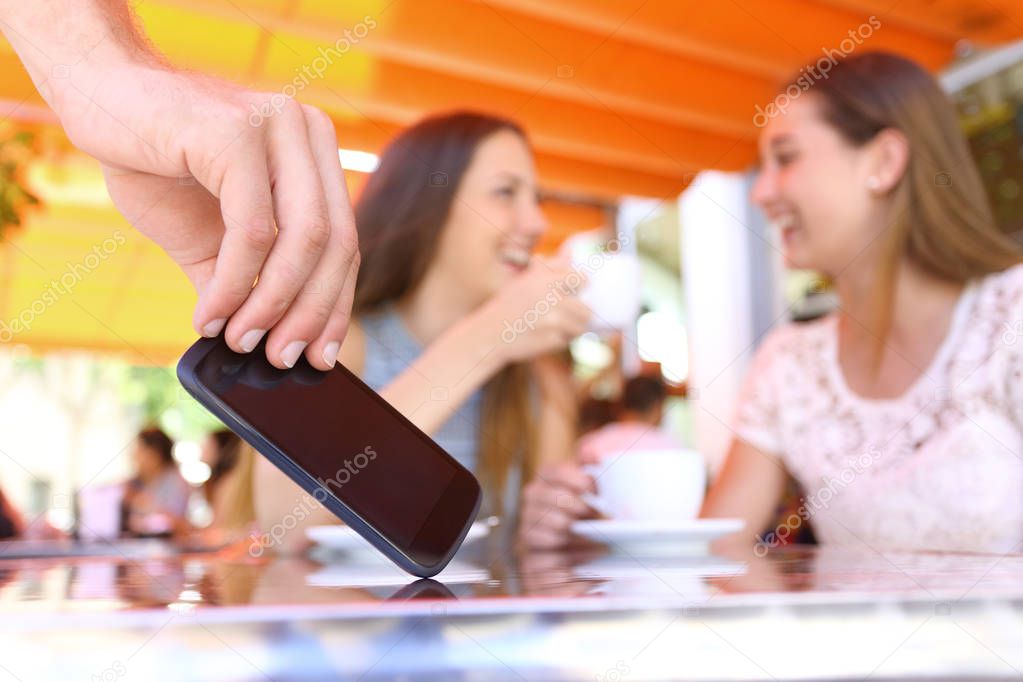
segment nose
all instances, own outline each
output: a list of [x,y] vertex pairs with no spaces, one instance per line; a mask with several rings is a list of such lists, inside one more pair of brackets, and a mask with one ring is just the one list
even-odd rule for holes
[[541,236],[547,231],[549,224],[538,200],[532,199],[527,202],[522,216],[521,227],[523,232],[528,236],[537,238]]
[[777,198],[777,180],[775,172],[767,166],[763,166],[758,172],[752,187],[750,197],[752,202],[757,205],[762,209],[772,201]]

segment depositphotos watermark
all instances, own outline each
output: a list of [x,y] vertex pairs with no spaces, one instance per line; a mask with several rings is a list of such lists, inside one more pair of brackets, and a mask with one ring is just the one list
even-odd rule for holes
[[282,111],[289,101],[294,99],[297,94],[305,90],[313,81],[321,79],[337,60],[348,52],[378,26],[377,22],[368,14],[362,21],[344,30],[342,37],[338,38],[332,46],[326,48],[322,47],[317,48],[318,55],[309,63],[296,70],[296,76],[278,92],[271,95],[268,100],[258,107],[255,103],[251,106],[252,112],[249,116],[249,124],[253,127],[260,127],[265,120]]
[[0,343],[8,343],[18,334],[29,331],[37,318],[41,316],[63,296],[70,295],[76,286],[108,259],[122,246],[127,242],[125,235],[119,230],[115,230],[112,235],[97,245],[77,263],[67,262],[64,271],[58,279],[51,280],[41,295],[8,321],[0,320]]
[[584,285],[585,277],[603,268],[606,263],[632,242],[628,237],[610,239],[602,250],[589,255],[585,261],[573,264],[572,269],[565,277],[552,283],[547,294],[519,317],[512,321],[506,319],[501,338],[504,343],[511,343],[521,334],[534,330],[539,320],[560,304],[565,298],[577,295]]
[[249,554],[255,558],[261,557],[266,550],[279,545],[283,538],[301,522],[310,516],[328,497],[349,482],[377,458],[377,452],[370,446],[366,446],[363,450],[344,462],[342,467],[338,469],[334,477],[326,480],[322,478],[317,479],[321,486],[311,495],[303,495],[301,500],[273,526],[262,534],[254,533],[250,534]]
[[806,522],[810,521],[815,513],[827,509],[832,499],[881,458],[881,449],[871,447],[853,460],[835,476],[826,479],[823,486],[814,493],[804,498],[802,504],[771,532],[755,538],[754,554],[759,557],[766,556],[769,550],[782,544],[790,537]]
[[830,72],[841,59],[846,57],[854,51],[877,30],[881,28],[881,21],[872,15],[857,28],[848,30],[848,37],[842,40],[837,48],[822,48],[823,56],[814,63],[800,69],[800,74],[783,92],[779,94],[765,107],[757,105],[753,120],[754,125],[759,128],[765,127],[771,119],[786,112],[791,103],[797,99],[819,81],[827,79]]

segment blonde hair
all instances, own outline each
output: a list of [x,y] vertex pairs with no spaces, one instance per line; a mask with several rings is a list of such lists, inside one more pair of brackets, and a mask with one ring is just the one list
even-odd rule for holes
[[884,52],[871,52],[849,57],[837,63],[825,79],[817,82],[810,93],[821,103],[823,118],[854,146],[865,145],[884,129],[896,129],[908,140],[909,158],[907,167],[892,196],[893,217],[885,239],[881,265],[875,282],[873,322],[878,333],[875,370],[879,365],[882,348],[890,329],[896,276],[903,259],[908,259],[927,273],[944,280],[960,282],[1003,270],[1023,261],[1023,248],[997,228],[985,191],[953,105],[932,76],[912,60]]
[[219,528],[234,531],[246,531],[255,521],[256,517],[254,499],[254,467],[257,454],[251,445],[242,441],[238,447],[236,464],[223,477],[214,493],[211,503],[213,510],[214,525]]

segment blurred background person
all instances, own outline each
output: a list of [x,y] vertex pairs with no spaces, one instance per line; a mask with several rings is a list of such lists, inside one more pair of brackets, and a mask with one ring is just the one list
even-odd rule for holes
[[[804,504],[819,542],[924,549],[1009,551],[1023,539],[1023,461],[1016,455],[1023,447],[1023,350],[1002,340],[1023,314],[1023,250],[997,228],[952,104],[935,80],[915,62],[886,53],[865,53],[845,59],[765,126],[759,141],[762,166],[751,196],[780,231],[788,267],[818,270],[835,282],[839,310],[813,323],[783,325],[773,331],[757,352],[738,411],[735,439],[722,472],[703,505],[703,517],[742,517],[747,530],[731,538],[747,546],[761,541],[791,472],[807,493]],[[568,542],[569,517],[535,528],[535,543]],[[813,503],[823,482],[839,482],[824,505]],[[563,517],[571,505],[561,504],[555,511]]]
[[210,467],[210,476],[203,485],[203,493],[211,515],[211,521],[202,536],[210,543],[229,542],[245,535],[254,529],[255,513],[253,499],[253,464],[257,454],[253,448],[228,429],[220,429],[209,434],[203,442],[201,459]]
[[[400,134],[384,151],[357,204],[356,215],[362,257],[354,304],[354,318],[339,359],[477,476],[485,489],[483,512],[514,520],[523,484],[537,476],[546,463],[569,460],[572,456],[577,422],[575,394],[567,364],[553,355],[586,329],[590,311],[563,284],[572,272],[566,261],[541,258],[533,252],[548,225],[540,208],[532,153],[524,131],[512,121],[473,112],[458,112],[425,119]],[[261,457],[257,463],[256,506],[260,523],[266,529],[294,507],[294,497],[281,491],[299,491]],[[304,524],[337,523],[337,519],[321,507]],[[554,289],[561,296],[543,315],[531,315]],[[303,545],[300,531],[291,533],[287,542]]]
[[126,483],[122,505],[123,530],[127,536],[162,536],[186,532],[189,527],[187,515],[192,488],[181,475],[173,455],[173,440],[158,428],[152,427],[139,432],[132,451],[132,460],[135,470],[134,476]]
[[238,436],[228,429],[219,429],[208,434],[202,443],[200,460],[210,467],[210,475],[203,484],[203,494],[209,504],[214,506],[217,495],[227,476],[236,465],[242,441]]
[[676,436],[661,428],[667,391],[662,379],[655,376],[636,376],[627,380],[623,388],[615,420],[582,437],[579,441],[577,455],[579,462],[584,465],[601,463],[605,457],[632,449],[641,450],[680,449],[684,446]]
[[247,535],[256,530],[255,522],[256,516],[253,485],[255,460],[262,457],[248,443],[238,440],[234,446],[236,450],[235,463],[228,471],[224,472],[216,486],[210,506],[212,513],[210,528],[213,533],[207,533],[206,537],[211,543],[228,542]]
[[45,518],[41,516],[30,522],[26,521],[24,517],[0,487],[0,540],[30,539],[39,540],[50,540],[61,539],[65,537],[64,533],[50,524]]

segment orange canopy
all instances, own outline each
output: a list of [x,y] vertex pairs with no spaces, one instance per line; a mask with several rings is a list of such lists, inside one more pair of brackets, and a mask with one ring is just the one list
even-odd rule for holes
[[[899,51],[936,70],[951,62],[956,42],[964,37],[981,46],[1000,44],[1023,34],[1023,5],[1016,0],[740,0],[694,2],[678,0],[147,0],[137,3],[139,17],[156,45],[177,65],[215,73],[268,92],[279,92],[326,109],[333,117],[342,147],[374,152],[401,127],[429,112],[465,106],[519,119],[533,139],[543,186],[563,197],[582,197],[596,208],[553,205],[558,233],[599,225],[604,215],[598,207],[625,195],[675,197],[694,173],[704,168],[740,169],[755,159],[755,109],[770,102],[779,83],[801,65],[835,51],[886,49]],[[193,295],[186,282],[153,247],[134,235],[103,198],[94,165],[67,157],[44,175],[42,194],[48,203],[0,252],[0,323],[25,313],[42,294],[44,283],[80,260],[93,245],[120,229],[126,241],[67,296],[34,317],[32,326],[9,341],[39,347],[73,346],[120,350],[155,363],[170,360],[193,338],[189,323]],[[54,123],[7,43],[0,50],[0,113],[50,126]],[[68,182],[88,189],[71,192]]]

